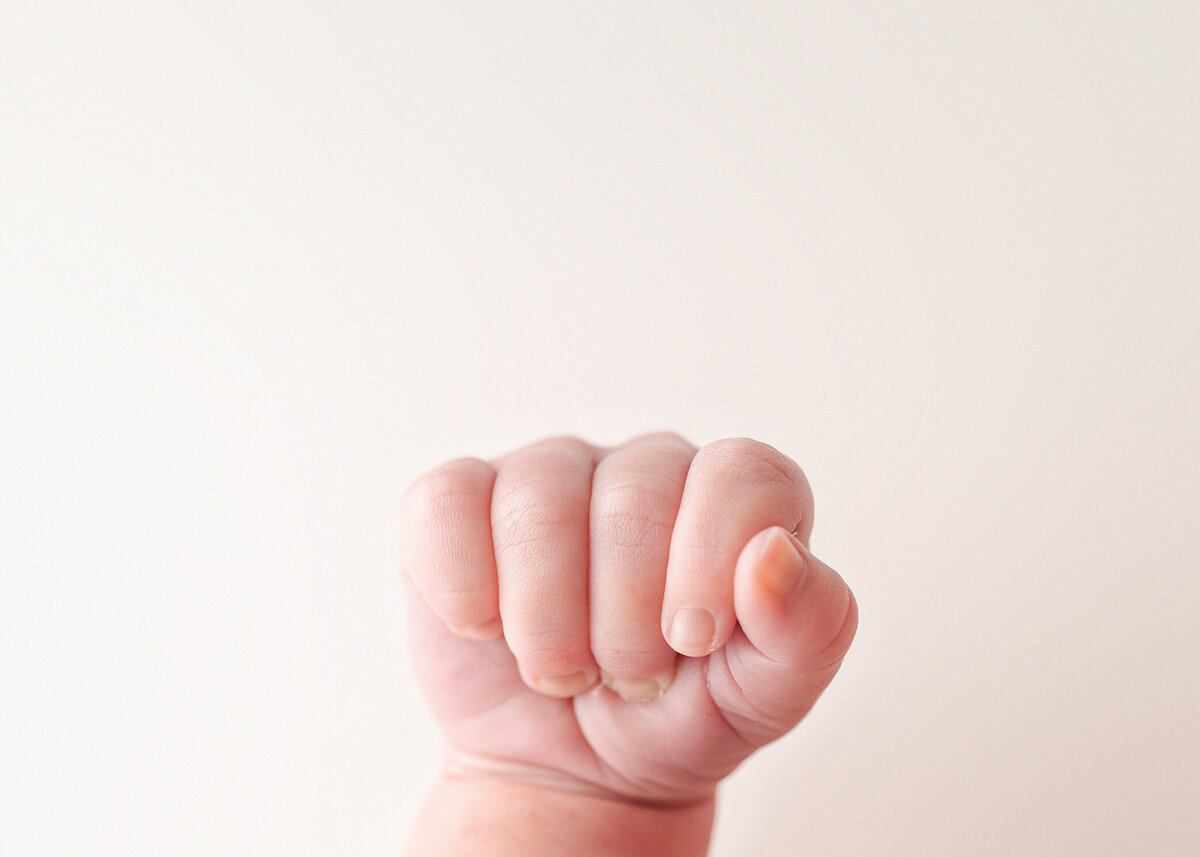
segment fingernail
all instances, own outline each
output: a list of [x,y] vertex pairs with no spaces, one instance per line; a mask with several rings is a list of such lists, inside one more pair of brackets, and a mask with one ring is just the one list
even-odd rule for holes
[[661,697],[674,680],[675,669],[673,664],[671,669],[654,678],[618,678],[602,672],[601,676],[604,684],[626,701],[639,703],[655,701]]
[[713,614],[704,608],[694,607],[681,607],[676,609],[671,621],[669,633],[669,642],[676,651],[687,656],[699,657],[708,655],[713,651],[716,626]]
[[785,599],[793,593],[800,581],[804,566],[804,560],[794,537],[781,528],[775,528],[764,540],[764,545],[759,559],[758,580],[765,589],[781,600]]
[[578,696],[599,682],[597,672],[589,670],[585,670],[563,676],[546,677],[540,676],[529,676],[528,684],[535,690],[549,696],[564,698]]
[[499,617],[491,621],[477,625],[450,625],[451,630],[459,636],[472,640],[485,641],[495,639],[502,634],[502,622]]

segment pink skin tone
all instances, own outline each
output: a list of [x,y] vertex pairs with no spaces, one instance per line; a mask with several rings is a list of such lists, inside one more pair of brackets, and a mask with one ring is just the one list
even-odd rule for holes
[[[416,480],[402,500],[403,569],[411,585],[412,649],[417,677],[447,742],[447,779],[502,794],[528,789],[667,815],[710,804],[717,784],[754,750],[780,737],[801,720],[836,673],[855,633],[858,608],[842,578],[807,550],[814,512],[808,483],[798,465],[766,444],[744,439],[721,440],[699,449],[674,434],[653,434],[603,449],[573,438],[546,439],[492,461],[459,458]],[[441,798],[425,814],[452,813],[456,798]]]

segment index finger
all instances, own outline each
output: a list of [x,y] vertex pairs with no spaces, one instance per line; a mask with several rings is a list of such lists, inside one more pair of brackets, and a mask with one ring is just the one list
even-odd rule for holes
[[791,459],[765,444],[742,437],[712,443],[697,452],[687,476],[683,496],[671,542],[661,622],[663,634],[676,652],[697,658],[711,653],[726,643],[737,624],[734,609],[734,571],[739,554],[753,536],[769,527],[780,526],[807,543],[812,528],[813,508],[811,489],[801,469]]

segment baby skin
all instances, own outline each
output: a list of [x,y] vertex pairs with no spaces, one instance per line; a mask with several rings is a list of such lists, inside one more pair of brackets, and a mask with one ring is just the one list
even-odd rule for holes
[[417,678],[445,737],[446,769],[419,813],[407,857],[540,857],[544,855],[698,857],[708,852],[717,784],[747,756],[790,730],[804,717],[838,670],[855,633],[858,607],[842,577],[808,552],[814,507],[808,482],[796,463],[770,446],[747,439],[722,440],[698,449],[675,434],[651,434],[608,449],[565,437],[543,440],[493,460],[459,459],[440,466],[414,482],[402,500],[403,571],[411,589],[412,651]]

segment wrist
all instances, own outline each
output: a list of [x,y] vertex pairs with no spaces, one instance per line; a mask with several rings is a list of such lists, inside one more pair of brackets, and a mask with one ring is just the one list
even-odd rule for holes
[[405,857],[436,855],[440,857],[538,857],[567,854],[585,857],[700,857],[707,853],[716,803],[711,796],[683,805],[660,805],[637,802],[597,791],[566,789],[543,783],[472,776],[457,776],[451,773],[442,778],[432,789],[420,813]]

